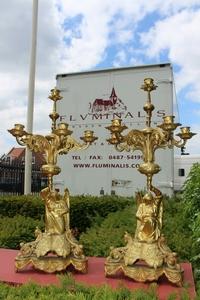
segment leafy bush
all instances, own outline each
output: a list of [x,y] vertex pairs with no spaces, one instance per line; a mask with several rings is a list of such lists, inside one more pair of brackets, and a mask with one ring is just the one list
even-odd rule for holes
[[192,237],[192,233],[189,222],[185,220],[185,206],[181,198],[177,198],[173,198],[165,199],[164,203],[163,226],[162,230],[164,234],[167,241],[168,246],[170,247],[172,251],[177,252],[178,256],[181,260],[185,261],[191,260],[191,246],[193,241]]
[[[178,256],[181,261],[189,261],[193,264],[197,287],[200,291],[200,253],[199,249],[200,245],[200,215],[196,218],[195,222],[192,223],[190,219],[185,219],[185,204],[181,198],[170,198],[168,199],[164,199],[163,232],[166,238],[168,246],[170,247],[172,251],[177,252]],[[110,251],[110,246],[117,247],[124,246],[123,237],[126,230],[131,233],[135,232],[136,219],[135,215],[136,209],[136,205],[132,205],[123,210],[110,214],[105,218],[101,224],[98,223],[90,228],[85,233],[81,233],[80,240],[84,247],[85,253],[89,256],[108,256]]]
[[[90,228],[84,233],[81,233],[80,240],[84,247],[86,254],[92,256],[107,256],[109,253],[110,246],[119,247],[124,245],[123,238],[125,231],[127,231],[134,234],[136,225],[136,219],[135,215],[136,211],[136,205],[134,204],[122,210],[110,214],[103,220],[101,224],[97,223]],[[164,200],[164,207],[163,222],[164,220],[163,232],[166,238],[168,246],[174,251],[178,253],[179,258],[182,260],[189,260],[191,257],[191,245],[192,241],[191,230],[188,225],[184,223],[184,219],[183,215],[184,209],[183,205],[181,201],[176,199],[170,199]]]
[[[141,289],[131,290],[121,285],[119,285],[118,289],[114,289],[106,285],[97,287],[93,286],[89,287],[82,284],[78,283],[70,276],[60,276],[60,285],[58,286],[53,285],[47,286],[40,286],[34,283],[30,283],[26,284],[16,287],[7,285],[0,283],[0,300],[14,300],[12,299],[21,300],[21,299],[28,300],[36,300],[34,299],[47,300],[52,299],[57,300],[61,300],[65,299],[70,300],[158,300],[157,285],[154,283],[150,284],[149,289]],[[178,298],[178,299],[183,300],[189,300],[190,298],[186,290]],[[177,299],[177,294],[171,294],[165,300],[173,300]],[[199,296],[195,299],[198,300]]]
[[93,256],[106,256],[110,253],[110,246],[119,247],[124,245],[123,238],[125,231],[132,233],[134,233],[136,220],[135,219],[135,206],[131,207],[124,208],[124,210],[111,213],[106,217],[100,225],[97,224],[86,231],[86,233],[81,233],[80,240],[81,244],[83,244],[86,255]]
[[105,217],[110,213],[120,210],[124,208],[132,202],[131,198],[127,198],[114,196],[91,197],[93,196],[80,196],[78,197],[72,197],[70,207],[71,205],[70,212],[70,223],[72,228],[77,227],[79,232],[84,232],[88,228],[92,226],[99,217],[101,221]]
[[[86,232],[81,234],[80,241],[84,247],[84,252],[89,256],[107,256],[109,253],[110,246],[118,247],[124,245],[123,238],[125,230],[133,234],[135,231],[136,220],[135,216],[136,210],[135,202],[129,198],[115,197],[91,197],[82,196],[71,198],[71,226],[78,224],[80,231],[86,230]],[[196,276],[198,280],[200,260],[199,253],[200,239],[200,215],[198,214],[193,218],[188,218],[189,213],[187,200],[179,198],[173,198],[164,200],[163,232],[167,238],[167,242],[171,249],[177,252],[180,259],[192,261],[195,268]],[[7,199],[0,197],[0,206],[3,211],[2,215],[8,215],[12,217],[0,217],[0,247],[9,248],[18,248],[21,241],[29,242],[35,239],[34,234],[36,226],[43,228],[44,224],[42,220],[44,207],[43,203],[39,197],[30,197],[22,196],[20,197],[7,197]],[[67,299],[157,299],[143,293],[141,297],[136,298],[136,291],[133,298],[132,294],[126,298],[119,294],[120,296],[113,295],[107,290],[100,289],[100,291],[96,292],[83,288],[84,292],[79,288],[76,294],[69,294]],[[27,298],[25,290],[21,294],[21,290],[11,289],[0,286],[0,299],[34,299],[39,297],[34,294]],[[40,296],[40,299],[49,299],[47,295],[54,295],[49,298],[61,299],[65,299],[61,290],[57,291],[55,298],[53,289],[48,291],[42,288],[38,291],[38,287],[33,287],[33,292]],[[197,281],[197,287],[200,291],[200,281]],[[35,218],[25,217],[30,213]],[[123,291],[124,294],[128,293],[128,291]],[[195,200],[191,199],[190,203]],[[113,298],[105,296],[108,295]]]
[[195,163],[192,167],[186,181],[184,185],[182,197],[183,200],[185,205],[186,217],[190,219],[190,221],[194,220],[200,212],[200,165],[199,163]]
[[17,215],[21,215],[25,217],[30,217],[36,219],[41,219],[42,216],[43,218],[44,212],[44,204],[42,200],[41,200],[39,196],[35,196],[27,195],[28,196],[22,195],[24,196],[0,196],[0,216],[3,217],[13,217]]
[[200,287],[200,212],[192,225],[192,233],[193,231],[192,240],[193,241],[192,248],[192,258],[191,258],[193,265],[195,269],[194,268],[195,276],[196,280],[199,280],[199,289]]
[[[85,253],[90,256],[107,256],[109,253],[110,246],[118,247],[124,245],[123,237],[126,230],[134,234],[136,221],[135,215],[136,211],[135,201],[129,199],[117,197],[87,197],[81,196],[72,198],[71,205],[71,227],[77,227],[81,231],[88,229],[85,234],[83,232],[80,238],[81,243],[84,245]],[[10,207],[19,208],[19,212],[27,214],[30,210],[32,216],[34,214],[41,220],[17,215],[12,218],[8,217],[4,217],[0,219],[0,246],[10,248],[18,248],[21,241],[29,241],[34,239],[35,226],[43,227],[43,215],[37,211],[37,204],[40,208],[42,201],[36,197],[28,198],[24,197],[20,197],[21,207],[16,199],[11,201]],[[189,260],[191,257],[192,232],[184,218],[184,207],[181,200],[173,199],[164,200],[165,208],[163,220],[164,224],[163,231],[172,250],[177,252],[180,258]],[[131,202],[133,203],[126,208],[122,209]],[[28,210],[27,204],[30,204],[31,209]],[[9,210],[8,215],[14,215]],[[110,211],[115,212],[108,214]]]
[[44,225],[43,221],[37,220],[35,220],[29,217],[25,217],[18,215],[20,216],[14,216],[13,218],[5,217],[0,219],[0,247],[3,248],[19,249],[20,243],[23,242],[28,242],[34,240],[35,240],[34,232],[37,225],[40,229],[43,229]]
[[[135,216],[136,208],[135,201],[129,198],[105,196],[103,197],[80,196],[76,197],[71,197],[71,210],[70,214],[71,224],[71,228],[76,228],[81,232],[87,231],[81,235],[81,243],[84,245],[86,254],[92,256],[108,256],[110,246],[118,247],[123,245],[123,240],[124,232],[127,231],[134,233],[136,220]],[[0,214],[9,216],[10,218],[1,217],[0,222],[0,246],[14,248],[19,246],[19,241],[28,241],[34,239],[34,231],[36,226],[41,223],[44,216],[44,204],[39,197],[28,196],[13,197],[0,197]],[[197,241],[200,234],[199,217],[192,223],[190,219],[186,219],[185,206],[188,206],[185,200],[173,198],[164,201],[164,211],[163,222],[164,220],[163,232],[166,236],[168,245],[173,251],[177,252],[179,257],[183,260],[190,260],[193,255],[194,259],[198,263],[199,245]],[[29,215],[34,217],[34,219],[24,218]],[[128,204],[130,205],[127,209],[123,210]]]
[[31,283],[16,287],[10,286],[4,284],[0,284],[0,300],[11,300],[16,299],[33,300],[38,299],[43,300],[47,300],[51,299],[60,300],[66,299],[71,300],[131,300],[158,300],[157,292],[157,288],[155,285],[151,285],[149,289],[144,290],[140,289],[134,290],[130,290],[125,287],[121,286],[117,289],[113,289],[107,285],[98,287],[88,287],[82,284],[76,283],[73,278],[65,276],[66,277],[61,277],[61,284],[59,287],[54,285],[43,287],[33,283]]
[[187,179],[184,185],[183,193],[182,197],[184,202],[185,212],[184,216],[185,218],[184,223],[188,224],[190,228],[191,232],[191,237],[192,241],[191,246],[191,259],[193,263],[193,265],[195,269],[195,274],[196,280],[200,280],[200,165],[199,163],[195,163],[192,167],[189,174]]
[[[79,232],[83,232],[93,224],[94,220],[98,216],[103,218],[112,212],[125,208],[131,202],[130,198],[117,197],[105,196],[100,197],[84,196],[75,196],[70,198],[70,218],[71,228],[77,228]],[[33,196],[0,196],[0,217],[13,217],[17,215],[21,215],[25,217],[29,217],[40,220],[40,219],[44,218],[44,203],[39,197]]]

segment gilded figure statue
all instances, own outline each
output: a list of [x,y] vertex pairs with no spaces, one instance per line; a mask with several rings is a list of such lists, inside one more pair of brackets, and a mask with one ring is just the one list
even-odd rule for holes
[[59,194],[59,190],[57,188],[53,191],[51,191],[49,187],[47,187],[42,190],[40,194],[42,199],[45,201],[45,232],[48,234],[63,234],[66,232],[65,231],[69,230],[69,193],[68,189],[65,189],[64,194],[63,196]]
[[137,199],[139,203],[138,206],[136,214],[137,224],[137,226],[135,234],[135,239],[142,242],[151,243],[157,241],[161,234],[162,222],[162,215],[163,207],[162,202],[160,197],[158,198],[156,197],[154,198],[151,192],[147,192],[142,198],[139,194],[137,198]]

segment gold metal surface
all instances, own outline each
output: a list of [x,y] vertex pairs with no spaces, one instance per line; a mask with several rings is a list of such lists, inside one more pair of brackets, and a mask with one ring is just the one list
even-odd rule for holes
[[132,129],[125,135],[121,134],[127,127],[123,125],[121,119],[116,119],[112,120],[112,124],[106,128],[110,131],[112,137],[106,140],[114,146],[116,150],[120,152],[125,151],[131,151],[140,150],[143,155],[143,162],[139,166],[138,171],[146,176],[147,180],[145,194],[140,193],[136,193],[137,207],[136,217],[137,223],[135,235],[133,236],[126,232],[124,237],[126,245],[125,247],[111,248],[110,254],[105,263],[105,275],[111,275],[115,274],[120,270],[127,276],[137,281],[154,281],[164,274],[171,282],[180,286],[182,283],[183,271],[177,261],[177,254],[173,252],[167,245],[164,237],[162,233],[163,213],[163,196],[160,190],[153,186],[152,181],[153,175],[160,171],[160,166],[155,163],[155,151],[162,148],[183,147],[188,139],[189,139],[195,134],[190,132],[190,127],[181,127],[181,132],[177,135],[180,139],[176,140],[173,135],[173,131],[182,124],[174,123],[174,116],[163,116],[163,123],[155,128],[151,128],[152,114],[154,106],[151,102],[151,91],[156,90],[156,86],[152,78],[146,78],[141,88],[147,92],[147,101],[143,108],[146,113],[146,126],[143,130]]
[[60,168],[57,164],[58,155],[66,154],[70,151],[81,150],[87,149],[97,138],[92,131],[87,130],[81,138],[84,143],[79,143],[71,136],[72,132],[68,127],[68,123],[63,123],[55,124],[60,115],[56,111],[56,105],[57,101],[62,99],[59,90],[55,88],[51,90],[50,98],[53,102],[53,111],[49,116],[52,121],[52,129],[50,134],[45,136],[29,133],[24,130],[24,126],[20,124],[15,124],[14,128],[8,130],[16,139],[20,145],[27,146],[31,151],[44,153],[45,163],[41,168],[43,174],[48,177],[48,186],[39,192],[45,204],[45,231],[43,232],[37,227],[35,233],[36,238],[34,242],[20,243],[21,248],[15,260],[15,266],[17,271],[29,265],[49,273],[57,271],[65,270],[69,265],[73,265],[75,269],[84,273],[87,271],[87,259],[84,254],[82,245],[79,245],[77,241],[74,237],[70,228],[70,222],[69,218],[70,209],[69,192],[67,188],[62,196],[58,190],[53,187],[53,177],[61,172]]

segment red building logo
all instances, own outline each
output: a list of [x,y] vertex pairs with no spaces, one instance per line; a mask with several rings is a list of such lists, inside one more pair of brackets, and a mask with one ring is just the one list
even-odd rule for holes
[[116,94],[114,87],[113,86],[111,94],[109,98],[110,99],[97,98],[91,103],[90,101],[89,105],[89,109],[91,113],[108,112],[114,112],[119,110],[123,110],[126,111],[127,109],[126,105],[123,102]]

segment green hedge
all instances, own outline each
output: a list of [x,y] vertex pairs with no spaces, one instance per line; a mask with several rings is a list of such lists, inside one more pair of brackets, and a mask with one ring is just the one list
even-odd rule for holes
[[27,242],[35,240],[34,232],[36,227],[38,226],[39,228],[43,230],[44,228],[44,222],[41,220],[34,220],[33,218],[17,215],[19,216],[15,216],[12,218],[6,217],[0,218],[0,248],[4,248],[19,249],[21,241],[22,242]]
[[[31,283],[16,287],[11,286],[0,283],[0,300],[22,300],[36,300],[34,299],[47,300],[51,299],[58,300],[121,300],[158,300],[157,284],[152,283],[148,289],[141,289],[131,290],[121,285],[119,285],[118,289],[114,289],[108,286],[108,285],[96,287],[89,287],[82,284],[76,283],[74,279],[70,277],[65,276],[60,278],[61,282],[60,286],[51,285],[46,287]],[[181,294],[179,300],[189,300],[190,298],[186,289]],[[166,298],[166,300],[173,300],[177,299],[177,293],[173,293]],[[199,300],[198,295],[195,300]]]
[[115,247],[119,247],[125,245],[123,239],[125,231],[128,231],[133,234],[135,230],[136,220],[135,215],[136,209],[136,205],[131,206],[124,209],[124,210],[111,213],[103,220],[101,224],[97,224],[88,229],[86,232],[81,234],[80,239],[80,243],[83,244],[85,254],[89,256],[103,256],[105,257],[109,255],[110,249],[111,246]]
[[[100,197],[84,196],[70,197],[70,224],[71,228],[76,228],[79,233],[83,232],[92,225],[94,221],[98,218],[102,219],[106,217],[110,212],[114,212],[123,209],[133,201],[129,198],[105,196]],[[0,196],[0,217],[13,217],[19,215],[26,217],[30,217],[37,220],[40,220],[44,218],[44,203],[39,197],[31,196]]]
[[[71,202],[71,210],[70,214],[71,224],[71,228],[77,228],[81,235],[80,239],[84,247],[86,254],[92,256],[108,256],[110,246],[118,247],[123,245],[123,237],[125,230],[134,233],[136,220],[135,216],[136,208],[135,201],[128,198],[104,196],[104,197],[78,196],[80,197],[72,197]],[[37,197],[29,197],[22,196],[18,197],[0,197],[0,211],[1,215],[0,222],[0,247],[18,248],[21,241],[29,241],[34,239],[34,231],[36,226],[40,226],[41,230],[44,226],[43,220],[44,214],[44,203]],[[178,253],[179,257],[183,260],[191,260],[191,257],[199,258],[199,245],[194,242],[194,235],[192,232],[192,224],[190,219],[185,220],[185,206],[182,200],[174,198],[175,199],[168,199],[164,201],[164,208],[163,222],[164,220],[163,232],[167,238],[167,242],[170,248]],[[199,227],[199,223],[195,226]],[[193,230],[195,233],[198,230]]]
[[13,217],[17,215],[21,215],[25,217],[30,217],[36,219],[40,219],[43,217],[44,213],[44,204],[40,197],[27,195],[29,196],[22,195],[24,196],[0,196],[0,216],[3,217]]
[[[110,246],[118,247],[123,245],[123,240],[124,232],[127,231],[134,234],[136,220],[135,216],[136,208],[135,201],[128,198],[116,197],[92,197],[80,196],[71,198],[71,210],[70,214],[71,222],[71,228],[77,228],[81,234],[80,241],[84,245],[85,253],[90,256],[108,256]],[[29,197],[22,196],[18,197],[7,197],[3,199],[0,196],[0,210],[1,214],[0,223],[0,247],[13,248],[18,248],[21,241],[29,241],[34,240],[34,231],[37,225],[42,229],[44,225],[43,219],[44,215],[44,203],[37,197]],[[193,255],[194,257],[200,253],[197,253],[198,245],[193,252],[193,237],[190,222],[186,222],[184,215],[184,206],[182,200],[172,199],[164,200],[164,205],[165,209],[163,218],[164,222],[163,231],[167,239],[168,244],[172,250],[177,252],[180,258],[184,260],[189,260]]]
[[181,198],[177,198],[173,197],[175,198],[170,198],[164,202],[163,228],[163,232],[166,238],[168,246],[173,250],[171,251],[177,252],[179,258],[184,261],[191,261],[192,253],[192,248],[193,240],[192,233],[190,225],[191,225],[190,220],[185,220],[185,206],[183,201]]
[[[135,215],[136,211],[136,205],[135,203],[121,211],[115,212],[110,214],[103,220],[101,224],[97,224],[88,229],[88,230],[80,235],[80,240],[83,245],[87,255],[98,256],[108,256],[110,246],[119,247],[125,245],[123,241],[124,232],[127,231],[130,233],[134,234],[136,225],[136,219]],[[184,213],[184,206],[181,200],[174,198],[164,199],[164,210],[163,219],[164,223],[162,232],[163,232],[166,238],[168,246],[175,252],[177,252],[178,256],[181,260],[191,260],[192,254],[191,246],[193,242],[192,232],[190,228],[191,223],[185,222]]]
[[119,197],[113,196],[104,196],[100,197],[84,196],[78,197],[72,197],[71,202],[70,216],[70,220],[71,228],[77,227],[79,232],[85,232],[87,228],[90,228],[93,224],[99,220],[99,222],[105,218],[109,213],[124,209],[128,205],[134,201],[130,198]]
[[[115,197],[91,197],[82,196],[78,197],[72,197],[71,202],[71,228],[77,227],[81,233],[80,240],[84,247],[84,252],[89,256],[108,256],[110,245],[115,247],[124,245],[123,240],[124,231],[128,231],[134,234],[136,220],[135,216],[136,208],[135,201],[129,198]],[[1,214],[0,223],[0,247],[18,249],[20,242],[27,242],[35,239],[34,234],[36,226],[43,229],[44,225],[43,219],[44,213],[44,206],[42,201],[37,197],[29,197],[22,196],[18,197],[0,197],[0,210]],[[191,218],[187,218],[185,207],[188,204],[180,198],[164,200],[164,214],[163,218],[164,222],[163,231],[167,239],[168,244],[172,250],[178,252],[178,257],[182,260],[188,260],[194,263],[195,269],[199,273],[199,237],[200,219],[199,214],[196,216],[195,221],[191,222]],[[199,279],[198,273],[196,276],[197,280]]]
[[195,163],[192,167],[186,181],[184,185],[182,197],[183,197],[184,204],[185,210],[185,223],[189,224],[191,231],[192,240],[191,249],[191,254],[193,265],[195,269],[195,275],[198,280],[200,285],[200,165],[199,163]]

